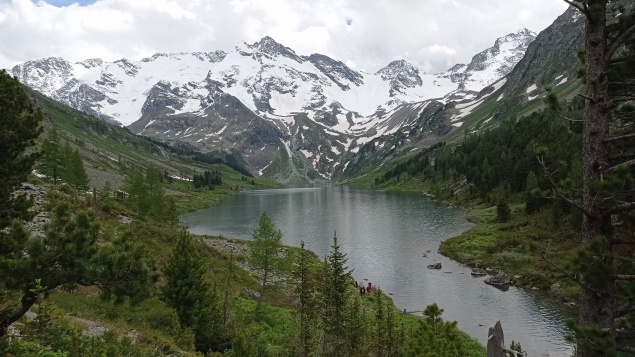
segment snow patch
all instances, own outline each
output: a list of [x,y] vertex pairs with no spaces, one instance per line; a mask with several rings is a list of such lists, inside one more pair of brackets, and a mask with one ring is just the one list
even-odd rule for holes
[[538,85],[534,84],[532,85],[526,89],[526,93],[528,94],[532,92],[537,89],[537,86]]

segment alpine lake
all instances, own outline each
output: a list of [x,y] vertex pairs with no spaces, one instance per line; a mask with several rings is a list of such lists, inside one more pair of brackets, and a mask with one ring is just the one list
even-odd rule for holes
[[[262,212],[266,211],[276,226],[283,234],[283,244],[298,247],[303,240],[306,248],[323,258],[328,255],[336,232],[341,250],[347,254],[349,268],[355,280],[377,286],[390,296],[398,308],[419,315],[426,306],[436,302],[444,311],[442,318],[448,321],[458,321],[458,327],[486,345],[488,330],[500,319],[505,335],[505,342],[519,341],[529,356],[571,356],[574,347],[565,340],[566,330],[564,320],[572,315],[573,311],[536,293],[512,286],[502,289],[485,284],[482,278],[471,277],[471,269],[441,255],[437,251],[441,241],[468,230],[473,225],[466,221],[464,210],[431,200],[421,193],[409,192],[394,192],[333,185],[310,187],[247,191],[232,195],[213,207],[183,215],[181,220],[191,233],[205,235],[222,235],[226,237],[249,240]],[[441,262],[443,267],[439,270],[426,269],[427,265]]]

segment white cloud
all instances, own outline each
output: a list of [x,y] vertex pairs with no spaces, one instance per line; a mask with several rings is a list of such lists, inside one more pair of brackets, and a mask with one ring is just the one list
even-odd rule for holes
[[56,7],[41,1],[35,3],[30,0],[0,0],[0,68],[7,68],[24,61],[52,56],[60,56],[72,61],[98,57],[111,61],[125,57],[136,60],[161,52],[229,50],[241,41],[252,43],[267,35],[301,54],[321,53],[347,63],[354,63],[357,70],[375,72],[393,60],[403,58],[430,72],[439,72],[456,63],[467,63],[473,55],[492,45],[495,39],[524,27],[538,32],[549,25],[567,6],[562,0],[535,0],[531,9],[521,8],[517,1],[500,0],[465,1],[449,0],[229,0],[98,0],[93,5]]
[[454,49],[444,45],[440,45],[436,44],[435,45],[429,46],[425,48],[427,50],[432,53],[436,54],[437,53],[449,55],[455,55],[457,51]]

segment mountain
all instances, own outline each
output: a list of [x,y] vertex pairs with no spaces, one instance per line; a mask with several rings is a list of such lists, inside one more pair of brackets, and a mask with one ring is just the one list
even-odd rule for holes
[[[61,58],[52,58],[30,61],[14,67],[11,72],[27,85],[58,101],[107,121],[129,125],[130,131],[202,152],[218,150],[227,151],[233,150],[242,155],[254,173],[286,181],[331,177],[342,170],[361,146],[379,137],[392,135],[400,131],[425,132],[427,123],[419,118],[431,100],[442,106],[453,100],[476,98],[481,89],[497,81],[519,61],[534,36],[528,29],[497,39],[493,47],[476,55],[468,65],[459,65],[439,74],[428,74],[404,60],[394,61],[373,74],[353,70],[342,62],[320,54],[301,56],[268,36],[253,44],[241,43],[231,51],[161,54],[137,61],[123,59],[113,62],[92,59],[71,63]],[[444,133],[453,128],[446,122],[436,119],[435,133]]]

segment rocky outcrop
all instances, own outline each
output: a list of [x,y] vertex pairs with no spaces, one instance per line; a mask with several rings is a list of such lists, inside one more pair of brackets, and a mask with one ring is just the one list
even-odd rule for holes
[[511,284],[511,280],[507,274],[501,271],[498,271],[495,275],[491,276],[484,280],[484,282],[488,284],[497,286],[502,285],[507,285]]

